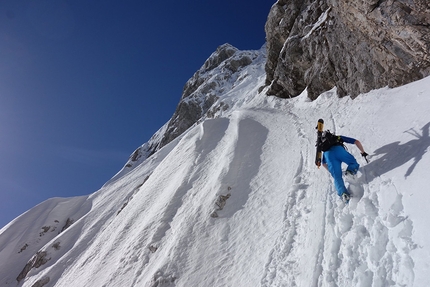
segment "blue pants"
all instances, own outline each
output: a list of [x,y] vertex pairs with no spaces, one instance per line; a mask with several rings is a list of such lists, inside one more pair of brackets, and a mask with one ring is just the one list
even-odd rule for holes
[[342,162],[348,165],[347,170],[351,171],[354,175],[358,172],[359,165],[354,157],[341,146],[334,146],[324,153],[324,158],[327,165],[329,171],[334,179],[335,187],[339,196],[340,196],[345,192],[349,194],[345,186],[342,176],[342,170],[341,166]]

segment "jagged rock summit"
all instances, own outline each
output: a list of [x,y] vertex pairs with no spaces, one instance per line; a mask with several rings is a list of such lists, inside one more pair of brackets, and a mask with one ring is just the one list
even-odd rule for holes
[[279,0],[272,7],[265,27],[266,31],[268,60],[266,66],[266,85],[271,86],[267,94],[285,98],[297,96],[307,88],[309,98],[314,99],[323,92],[336,87],[339,96],[349,95],[353,96],[386,86],[395,87],[420,79],[430,74],[430,0],[365,0],[359,1],[325,0],[314,1],[308,0]]
[[258,57],[258,51],[241,51],[229,44],[225,44],[218,47],[216,51],[207,59],[202,67],[187,82],[184,87],[181,99],[167,127],[167,131],[160,143],[161,147],[165,145],[181,134],[195,123],[207,113],[214,114],[218,110],[222,108],[219,103],[215,107],[214,105],[218,100],[220,95],[225,94],[235,83],[238,79],[240,70],[249,65]]

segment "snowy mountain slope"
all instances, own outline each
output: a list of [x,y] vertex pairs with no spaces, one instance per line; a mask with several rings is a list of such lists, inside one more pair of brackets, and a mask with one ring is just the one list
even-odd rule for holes
[[[4,227],[3,230],[9,230],[9,232],[2,232],[0,239],[1,252],[0,269],[4,274],[13,274],[18,277],[20,275],[25,277],[25,272],[15,274],[19,265],[22,270],[27,263],[29,257],[38,252],[48,242],[56,248],[61,247],[56,240],[57,235],[65,230],[72,224],[88,212],[91,208],[91,203],[87,200],[87,196],[72,198],[56,198],[50,199],[42,203],[28,211]],[[1,287],[16,282],[15,277],[13,280],[9,279],[1,281]],[[10,257],[15,259],[11,262],[7,259]]]
[[[399,88],[376,90],[352,100],[348,98],[337,99],[334,90],[326,93],[313,102],[307,100],[306,93],[289,101],[258,94],[258,88],[265,83],[264,60],[258,65],[251,65],[242,71],[244,77],[229,90],[219,94],[216,104],[224,103],[230,108],[217,110],[212,117],[203,118],[183,134],[132,169],[117,175],[98,191],[87,197],[49,200],[27,212],[0,230],[0,286],[430,286],[429,272],[430,240],[426,227],[427,207],[430,203],[428,169],[430,158],[426,152],[430,144],[429,129],[430,77]],[[315,129],[317,118],[324,118],[328,130],[360,139],[372,161],[366,165],[355,146],[348,147],[362,165],[357,180],[349,183],[353,196],[350,205],[345,206],[337,196],[327,171],[315,167]],[[56,232],[68,218],[75,222],[62,233],[53,232],[40,237],[47,225],[58,220]],[[32,267],[17,285],[17,279],[28,261]]]

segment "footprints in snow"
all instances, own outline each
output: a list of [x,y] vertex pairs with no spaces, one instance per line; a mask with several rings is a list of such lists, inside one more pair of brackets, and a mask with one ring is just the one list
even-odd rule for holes
[[[301,239],[303,239],[303,234],[305,234],[310,230],[307,230],[309,217],[311,207],[307,206],[305,199],[308,186],[306,178],[302,178],[303,170],[303,157],[297,170],[293,185],[290,190],[286,193],[288,195],[285,207],[284,223],[282,229],[270,254],[268,263],[266,265],[264,275],[261,281],[261,286],[296,286],[298,282],[296,282],[295,274],[300,273],[300,264],[296,261],[301,257],[300,253],[304,251],[301,248]],[[304,220],[305,224],[301,224]]]
[[[328,222],[341,243],[337,252],[324,252],[327,259],[323,264],[323,269],[329,270],[322,274],[321,280],[326,283],[331,281],[335,278],[328,273],[337,274],[336,282],[341,285],[356,286],[412,286],[414,277],[413,272],[413,263],[409,253],[416,247],[411,238],[413,225],[411,221],[406,217],[402,215],[403,211],[402,196],[391,183],[379,183],[380,186],[389,189],[386,191],[370,189],[366,184],[361,184],[363,198],[353,207],[342,208],[338,205],[329,210],[332,214],[332,222]],[[329,262],[335,262],[338,264],[325,264]]]
[[[389,180],[373,183],[371,187],[366,184],[356,184],[359,194],[355,206],[344,206],[335,193],[329,193],[322,212],[318,214],[318,206],[321,201],[312,206],[305,193],[307,187],[306,180],[299,175],[303,172],[297,172],[293,185],[289,192],[285,207],[284,225],[272,250],[261,282],[261,286],[293,286],[298,285],[321,286],[412,286],[414,281],[414,263],[409,253],[417,247],[412,240],[413,222],[403,214],[402,194],[398,192],[394,184]],[[319,229],[314,221],[319,216],[324,219]],[[308,271],[310,265],[312,272]]]

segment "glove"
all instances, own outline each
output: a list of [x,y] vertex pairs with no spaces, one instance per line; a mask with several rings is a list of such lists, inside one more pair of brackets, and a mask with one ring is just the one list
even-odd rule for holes
[[363,158],[364,157],[367,163],[369,163],[369,160],[367,158],[368,154],[366,152],[362,152],[361,154]]

